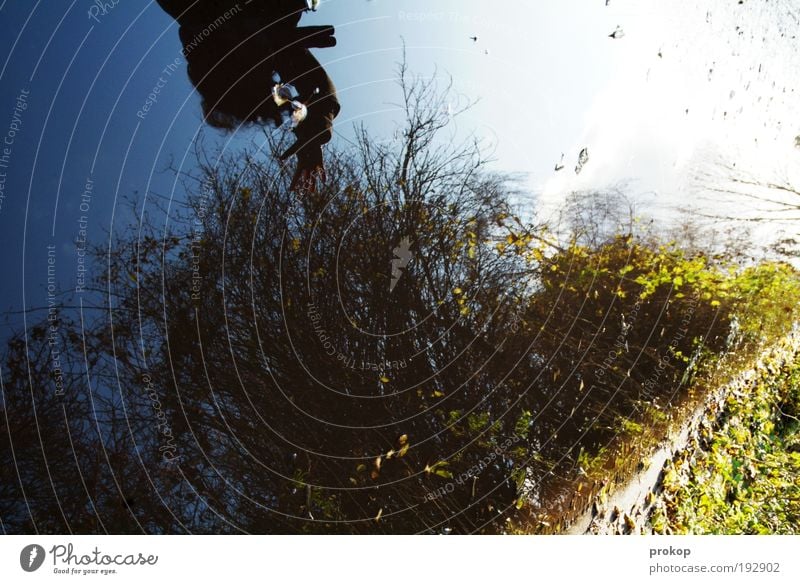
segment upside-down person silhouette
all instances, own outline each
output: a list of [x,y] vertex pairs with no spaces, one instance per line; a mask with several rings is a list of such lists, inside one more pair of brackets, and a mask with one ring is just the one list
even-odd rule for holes
[[295,155],[297,163],[290,190],[315,192],[317,180],[326,180],[321,147],[332,139],[333,119],[339,114],[340,107],[333,82],[309,49],[335,46],[334,28],[330,26],[297,26],[304,11],[317,9],[317,0],[254,0],[246,4],[229,0],[157,0],[163,9],[178,21],[190,79],[202,98],[204,120],[214,127],[231,130],[247,124],[282,125],[290,121],[297,141],[279,157],[283,162]]

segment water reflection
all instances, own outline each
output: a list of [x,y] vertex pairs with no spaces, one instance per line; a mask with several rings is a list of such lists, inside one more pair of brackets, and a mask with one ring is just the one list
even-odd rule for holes
[[[513,180],[488,169],[480,144],[437,141],[453,120],[445,106],[453,98],[433,81],[407,77],[401,70],[399,94],[405,96],[403,139],[388,144],[363,132],[356,146],[331,152],[328,177],[315,193],[295,194],[274,159],[259,163],[249,152],[202,158],[187,208],[166,234],[151,220],[96,253],[108,269],[95,286],[109,292],[107,312],[95,321],[61,312],[32,329],[29,344],[15,340],[4,367],[7,411],[12,412],[15,464],[21,479],[4,481],[1,512],[6,528],[14,531],[139,532],[384,533],[495,532],[507,529],[508,517],[531,526],[531,506],[579,506],[556,478],[574,478],[630,419],[641,419],[643,405],[662,407],[674,399],[688,368],[682,361],[660,361],[661,354],[694,354],[693,340],[703,335],[707,351],[722,348],[727,322],[688,285],[685,298],[670,299],[671,282],[656,284],[644,302],[634,273],[620,281],[616,276],[630,264],[645,273],[649,254],[627,237],[588,231],[577,212],[574,245],[562,248],[541,226],[523,223],[510,208]],[[48,352],[60,354],[60,391],[55,394]],[[627,209],[605,204],[614,226]],[[577,200],[576,210],[597,209],[597,201]],[[32,377],[35,408],[23,388]],[[278,141],[268,145],[279,156]]]
[[[661,431],[702,366],[741,341],[729,326],[734,305],[728,281],[712,270],[699,230],[686,225],[678,250],[669,247],[618,193],[573,193],[560,202],[560,231],[517,212],[512,203],[522,189],[515,177],[494,171],[485,147],[450,130],[462,111],[459,97],[432,78],[414,76],[401,65],[394,94],[402,120],[389,141],[364,126],[350,143],[328,145],[340,106],[334,84],[311,51],[335,45],[332,26],[301,26],[306,3],[292,0],[242,3],[158,0],[178,24],[190,81],[202,98],[203,120],[212,127],[230,133],[244,126],[291,127],[296,141],[288,147],[270,131],[260,148],[200,152],[196,166],[185,172],[186,200],[175,201],[166,223],[134,209],[141,222],[94,247],[93,289],[105,295],[96,305],[55,306],[9,342],[3,357],[1,433],[12,447],[0,451],[0,520],[9,532],[140,533],[455,533],[554,530],[567,514],[580,512],[608,482],[638,463],[627,446],[649,428]],[[607,155],[592,144],[566,160],[563,153],[552,172],[588,180]],[[280,162],[295,157],[297,162],[291,179]],[[750,289],[755,298],[762,292],[759,279]],[[480,47],[477,35],[458,38]]]
[[326,180],[321,147],[332,139],[334,117],[341,111],[334,83],[309,49],[336,46],[333,26],[299,26],[303,13],[310,9],[305,0],[242,3],[227,1],[205,3],[186,0],[159,0],[159,5],[180,24],[180,36],[191,82],[201,95],[204,119],[212,126],[227,130],[235,130],[246,124],[267,124],[278,126],[291,122],[296,142],[279,156],[282,161],[296,156],[297,164],[291,190],[314,191],[318,179]]

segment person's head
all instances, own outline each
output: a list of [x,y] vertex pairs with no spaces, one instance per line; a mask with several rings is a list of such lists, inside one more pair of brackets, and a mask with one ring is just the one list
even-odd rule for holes
[[303,13],[308,10],[316,10],[320,0],[251,0],[243,2],[239,0],[157,0],[162,9],[181,24],[193,24],[211,28],[212,23],[216,28],[221,21],[227,22],[238,17],[241,20],[267,20],[281,27],[296,27]]
[[281,124],[282,114],[269,95],[270,80],[279,63],[291,62],[296,59],[292,54],[306,50],[292,41],[302,12],[309,8],[304,0],[252,0],[249,4],[230,0],[158,0],[162,7],[181,24],[179,32],[190,80],[202,98],[203,118],[214,127],[229,130],[248,124]]

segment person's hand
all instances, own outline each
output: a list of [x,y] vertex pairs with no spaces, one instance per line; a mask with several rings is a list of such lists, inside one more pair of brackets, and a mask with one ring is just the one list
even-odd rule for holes
[[289,189],[294,192],[307,192],[312,193],[316,192],[317,182],[319,180],[324,183],[327,179],[324,167],[321,144],[306,144],[299,148],[300,141],[294,145],[281,156],[282,161],[287,160],[290,156],[295,155],[297,160],[297,165]]
[[311,166],[305,166],[300,158],[298,158],[298,164],[289,188],[291,192],[306,193],[315,193],[318,179],[324,183],[326,180],[326,173],[322,163],[318,163]]

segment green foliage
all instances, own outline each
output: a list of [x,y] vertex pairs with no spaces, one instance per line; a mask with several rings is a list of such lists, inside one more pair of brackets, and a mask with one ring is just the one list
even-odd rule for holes
[[[591,480],[602,480],[612,473],[623,483],[649,445],[657,443],[682,404],[704,393],[710,384],[727,382],[726,374],[715,367],[726,353],[737,351],[733,362],[748,359],[765,342],[773,342],[789,333],[800,306],[800,274],[787,263],[767,262],[741,268],[699,252],[689,253],[673,243],[664,244],[620,235],[595,245],[574,245],[543,255],[539,276],[543,287],[530,299],[535,309],[527,320],[546,323],[538,329],[540,337],[553,348],[544,354],[556,353],[549,371],[543,374],[564,402],[569,421],[552,429],[567,437],[570,431],[582,432],[574,444],[572,476],[583,470]],[[745,461],[731,462],[731,477],[745,477],[748,467]],[[666,515],[652,519],[661,529],[673,529]],[[798,474],[788,465],[781,480],[787,481]],[[713,498],[707,493],[701,505],[713,504]],[[595,404],[582,398],[587,390]],[[564,380],[569,374],[579,381]],[[536,314],[537,305],[546,308]]]
[[529,432],[530,427],[533,417],[530,411],[524,410],[518,419],[515,426],[515,434],[520,437],[527,437]]
[[620,417],[618,419],[619,425],[622,431],[628,434],[632,435],[636,435],[641,434],[644,430],[642,425],[628,418]]
[[467,422],[468,428],[471,434],[474,435],[483,430],[489,425],[489,412],[484,412],[482,413],[476,413],[470,414],[467,418]]
[[[709,363],[728,349],[731,323],[739,322],[739,341],[751,342],[785,333],[800,304],[798,273],[786,264],[762,264],[744,269],[717,264],[707,256],[625,234],[568,241],[513,215],[514,180],[489,171],[479,143],[453,144],[434,136],[450,122],[433,84],[405,90],[407,122],[402,139],[386,144],[361,131],[352,150],[328,150],[328,178],[317,192],[298,196],[286,189],[285,169],[250,153],[202,160],[188,209],[168,235],[153,220],[116,235],[112,246],[99,246],[96,289],[109,292],[109,313],[92,326],[74,326],[63,358],[73,380],[99,379],[96,394],[119,395],[126,407],[109,402],[102,432],[118,438],[114,470],[130,485],[136,476],[140,503],[154,484],[142,468],[162,468],[151,400],[142,389],[143,363],[181,452],[181,474],[164,475],[141,516],[164,532],[244,530],[251,532],[420,532],[445,523],[458,532],[504,529],[512,501],[522,514],[532,484],[542,488],[544,506],[568,499],[555,492],[582,471],[588,481],[637,463],[632,445],[645,441]],[[4,361],[7,412],[0,434],[25,433],[23,456],[0,458],[2,470],[46,453],[41,434],[49,438],[47,461],[80,461],[87,476],[100,476],[94,438],[63,451],[65,430],[80,443],[88,400],[73,391],[69,410],[53,398],[47,330],[45,322],[24,342],[14,343]],[[789,484],[796,431],[777,425],[769,408],[755,411],[765,423],[732,425],[730,441],[712,451],[722,469],[719,490],[698,493],[700,509],[712,509],[755,488],[754,468],[777,474],[768,486]],[[75,469],[48,465],[22,466],[33,501],[52,501],[53,488],[75,484]],[[24,500],[18,476],[0,475],[0,518],[23,526],[31,510],[4,502]],[[413,240],[414,257],[388,302],[394,250],[405,239]],[[85,494],[74,494],[66,508],[85,522]],[[142,530],[134,515],[114,521],[128,531]],[[39,518],[66,516],[52,505],[38,509]],[[99,508],[120,513],[128,506],[100,501]],[[107,502],[121,486],[106,477]],[[749,439],[767,436],[749,456]],[[31,411],[29,384],[40,392]],[[268,137],[271,152],[280,153],[279,143]],[[31,434],[44,421],[46,432]],[[48,532],[63,526],[42,524]]]
[[800,302],[800,276],[795,268],[785,263],[767,262],[735,272],[732,267],[729,271],[732,275],[728,289],[734,300],[734,310],[739,317],[742,333],[745,337],[758,338],[785,334],[787,326],[797,319]]
[[707,446],[688,453],[684,458],[673,461],[664,478],[665,502],[651,520],[654,530],[661,532],[703,534],[797,534],[800,530],[800,424],[797,414],[800,410],[800,361],[781,367],[767,363],[760,376],[743,392],[731,395],[726,402],[725,422],[716,432],[707,431]]

